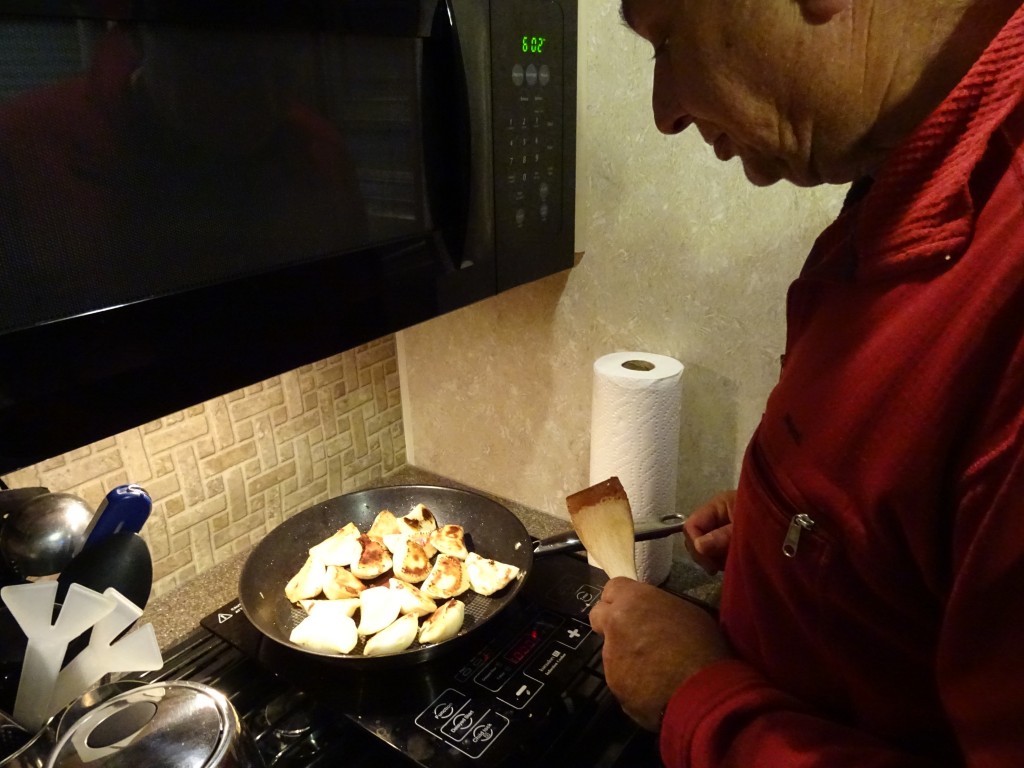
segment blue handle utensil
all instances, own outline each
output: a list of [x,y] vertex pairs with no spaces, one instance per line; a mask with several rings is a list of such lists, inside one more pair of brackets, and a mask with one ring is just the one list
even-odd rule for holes
[[87,549],[115,533],[122,531],[137,533],[141,530],[152,510],[152,499],[141,486],[135,484],[119,485],[109,492],[95,513],[86,531],[86,536],[82,551]]

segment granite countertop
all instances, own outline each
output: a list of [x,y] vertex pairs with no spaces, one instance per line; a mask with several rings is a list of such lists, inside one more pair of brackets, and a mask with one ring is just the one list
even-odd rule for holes
[[[244,551],[213,567],[167,594],[153,600],[147,605],[141,621],[153,624],[161,649],[169,649],[195,631],[202,618],[237,597],[240,572],[248,554]],[[406,466],[373,485],[435,484],[472,490],[494,499],[508,507],[523,523],[534,538],[541,539],[572,529],[567,521],[417,468]],[[676,558],[667,581],[663,586],[670,591],[687,595],[712,605],[717,605],[720,583],[719,577],[710,577],[686,558]]]

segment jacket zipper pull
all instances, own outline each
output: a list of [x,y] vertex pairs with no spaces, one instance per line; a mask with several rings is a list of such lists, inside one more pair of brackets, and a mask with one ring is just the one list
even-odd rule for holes
[[790,522],[782,549],[785,556],[792,558],[796,555],[801,535],[804,530],[811,530],[815,527],[815,522],[807,513],[799,513],[792,518]]

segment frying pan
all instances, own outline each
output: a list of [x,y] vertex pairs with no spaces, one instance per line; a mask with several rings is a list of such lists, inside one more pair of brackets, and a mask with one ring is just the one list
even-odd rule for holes
[[[252,624],[266,637],[284,647],[358,670],[410,665],[432,659],[487,623],[514,599],[530,572],[534,556],[582,549],[582,545],[572,531],[536,543],[518,518],[505,506],[479,494],[455,488],[426,485],[398,485],[368,489],[336,497],[297,513],[267,534],[250,552],[240,574],[239,595],[242,609]],[[521,573],[508,586],[488,597],[469,590],[458,598],[465,603],[465,620],[458,635],[442,644],[415,644],[405,651],[385,656],[362,656],[361,644],[350,654],[329,653],[300,646],[289,641],[291,631],[305,616],[305,612],[286,598],[283,588],[307,560],[308,550],[351,521],[365,534],[380,511],[387,508],[400,518],[420,502],[432,511],[440,525],[459,524],[465,531],[467,547],[481,556],[518,567]],[[682,519],[671,514],[661,523],[638,530],[637,539],[661,537],[682,530]]]

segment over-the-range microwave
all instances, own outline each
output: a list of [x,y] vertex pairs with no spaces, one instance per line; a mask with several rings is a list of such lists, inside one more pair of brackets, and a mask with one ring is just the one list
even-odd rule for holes
[[578,0],[0,0],[0,473],[13,470],[388,334],[499,292],[573,266]]

